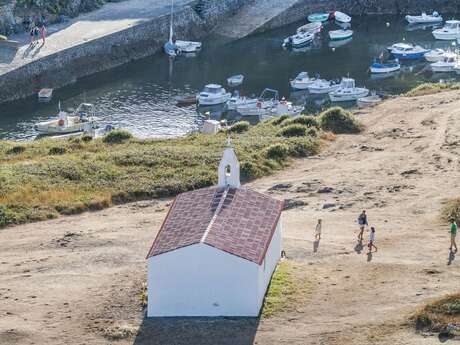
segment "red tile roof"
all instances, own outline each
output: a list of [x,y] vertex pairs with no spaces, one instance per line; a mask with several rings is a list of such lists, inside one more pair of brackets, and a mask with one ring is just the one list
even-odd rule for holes
[[244,188],[227,188],[210,187],[178,195],[170,209],[158,234],[149,252],[147,258],[165,253],[183,247],[202,242],[221,250],[259,264],[262,263],[279,219],[283,206],[282,202],[260,193]]

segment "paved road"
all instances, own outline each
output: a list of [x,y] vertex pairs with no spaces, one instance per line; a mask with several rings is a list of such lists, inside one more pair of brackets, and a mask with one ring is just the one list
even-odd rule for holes
[[[38,44],[34,47],[29,47],[29,34],[23,34],[10,37],[10,38],[21,42],[22,46],[16,51],[4,48],[0,48],[0,75],[4,74],[12,70],[44,57],[83,43],[89,41],[117,32],[153,19],[170,12],[170,0],[129,0],[115,3],[108,3],[101,8],[88,14],[84,14],[72,19],[65,23],[58,24],[48,27],[48,37],[45,45]],[[180,7],[192,2],[192,0],[175,0],[175,6]]]

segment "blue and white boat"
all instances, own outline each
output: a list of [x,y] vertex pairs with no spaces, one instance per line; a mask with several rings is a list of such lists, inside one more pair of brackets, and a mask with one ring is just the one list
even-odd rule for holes
[[390,73],[401,70],[401,66],[398,62],[392,63],[380,63],[374,62],[370,67],[370,72],[373,73],[377,73],[381,74],[386,73]]
[[329,35],[330,39],[334,41],[339,40],[345,40],[351,38],[353,35],[353,30],[345,29],[338,29],[340,30],[335,30],[329,31]]
[[330,18],[330,14],[328,13],[316,13],[312,14],[307,17],[308,21],[313,22],[324,22],[329,20]]
[[396,59],[401,60],[408,60],[419,59],[423,58],[426,53],[430,52],[431,51],[420,46],[415,46],[408,44],[406,45],[399,45],[395,48],[393,48],[390,52]]

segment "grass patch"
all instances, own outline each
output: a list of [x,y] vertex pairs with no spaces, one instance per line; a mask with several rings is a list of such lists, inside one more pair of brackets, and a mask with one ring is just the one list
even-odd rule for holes
[[[104,138],[86,141],[80,138],[71,138],[62,140],[44,139],[19,145],[13,142],[0,141],[0,227],[53,218],[63,214],[74,214],[91,210],[98,210],[115,204],[144,199],[173,196],[179,193],[215,184],[217,180],[217,167],[226,143],[227,133],[222,132],[212,136],[199,134],[168,140],[139,140],[119,131],[114,131]],[[267,175],[288,165],[292,157],[302,157],[317,154],[320,149],[319,138],[308,134],[302,137],[287,138],[279,135],[280,126],[268,121],[250,127],[241,133],[232,133],[232,141],[240,162],[243,181]],[[268,147],[271,153],[267,155]]]
[[304,271],[301,266],[297,266],[288,261],[281,261],[278,265],[273,275],[268,289],[265,298],[261,313],[262,318],[268,318],[280,313],[291,309],[297,305],[304,298],[311,286],[310,282],[305,278],[300,278],[296,270]]
[[424,83],[410,90],[404,94],[404,96],[409,97],[423,96],[426,95],[435,94],[443,91],[456,90],[460,90],[460,83]]
[[325,131],[330,131],[337,134],[358,133],[362,131],[363,127],[356,117],[350,112],[343,109],[339,107],[333,107],[328,109],[321,113],[318,117],[318,121],[321,128]]
[[436,300],[428,304],[416,312],[413,318],[416,326],[418,330],[432,331],[435,332],[446,333],[449,335],[460,335],[453,325],[460,325],[460,293],[456,293]]

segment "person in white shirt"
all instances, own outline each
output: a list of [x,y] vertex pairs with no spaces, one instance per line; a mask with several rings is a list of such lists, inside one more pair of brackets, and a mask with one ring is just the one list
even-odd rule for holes
[[315,229],[315,240],[318,240],[318,242],[321,238],[322,222],[322,220],[320,219],[318,219],[318,222]]
[[369,253],[373,252],[372,251],[372,248],[375,248],[375,252],[377,252],[378,249],[377,248],[375,245],[375,228],[373,227],[371,227],[371,230],[369,234],[369,241],[368,245],[369,249]]

